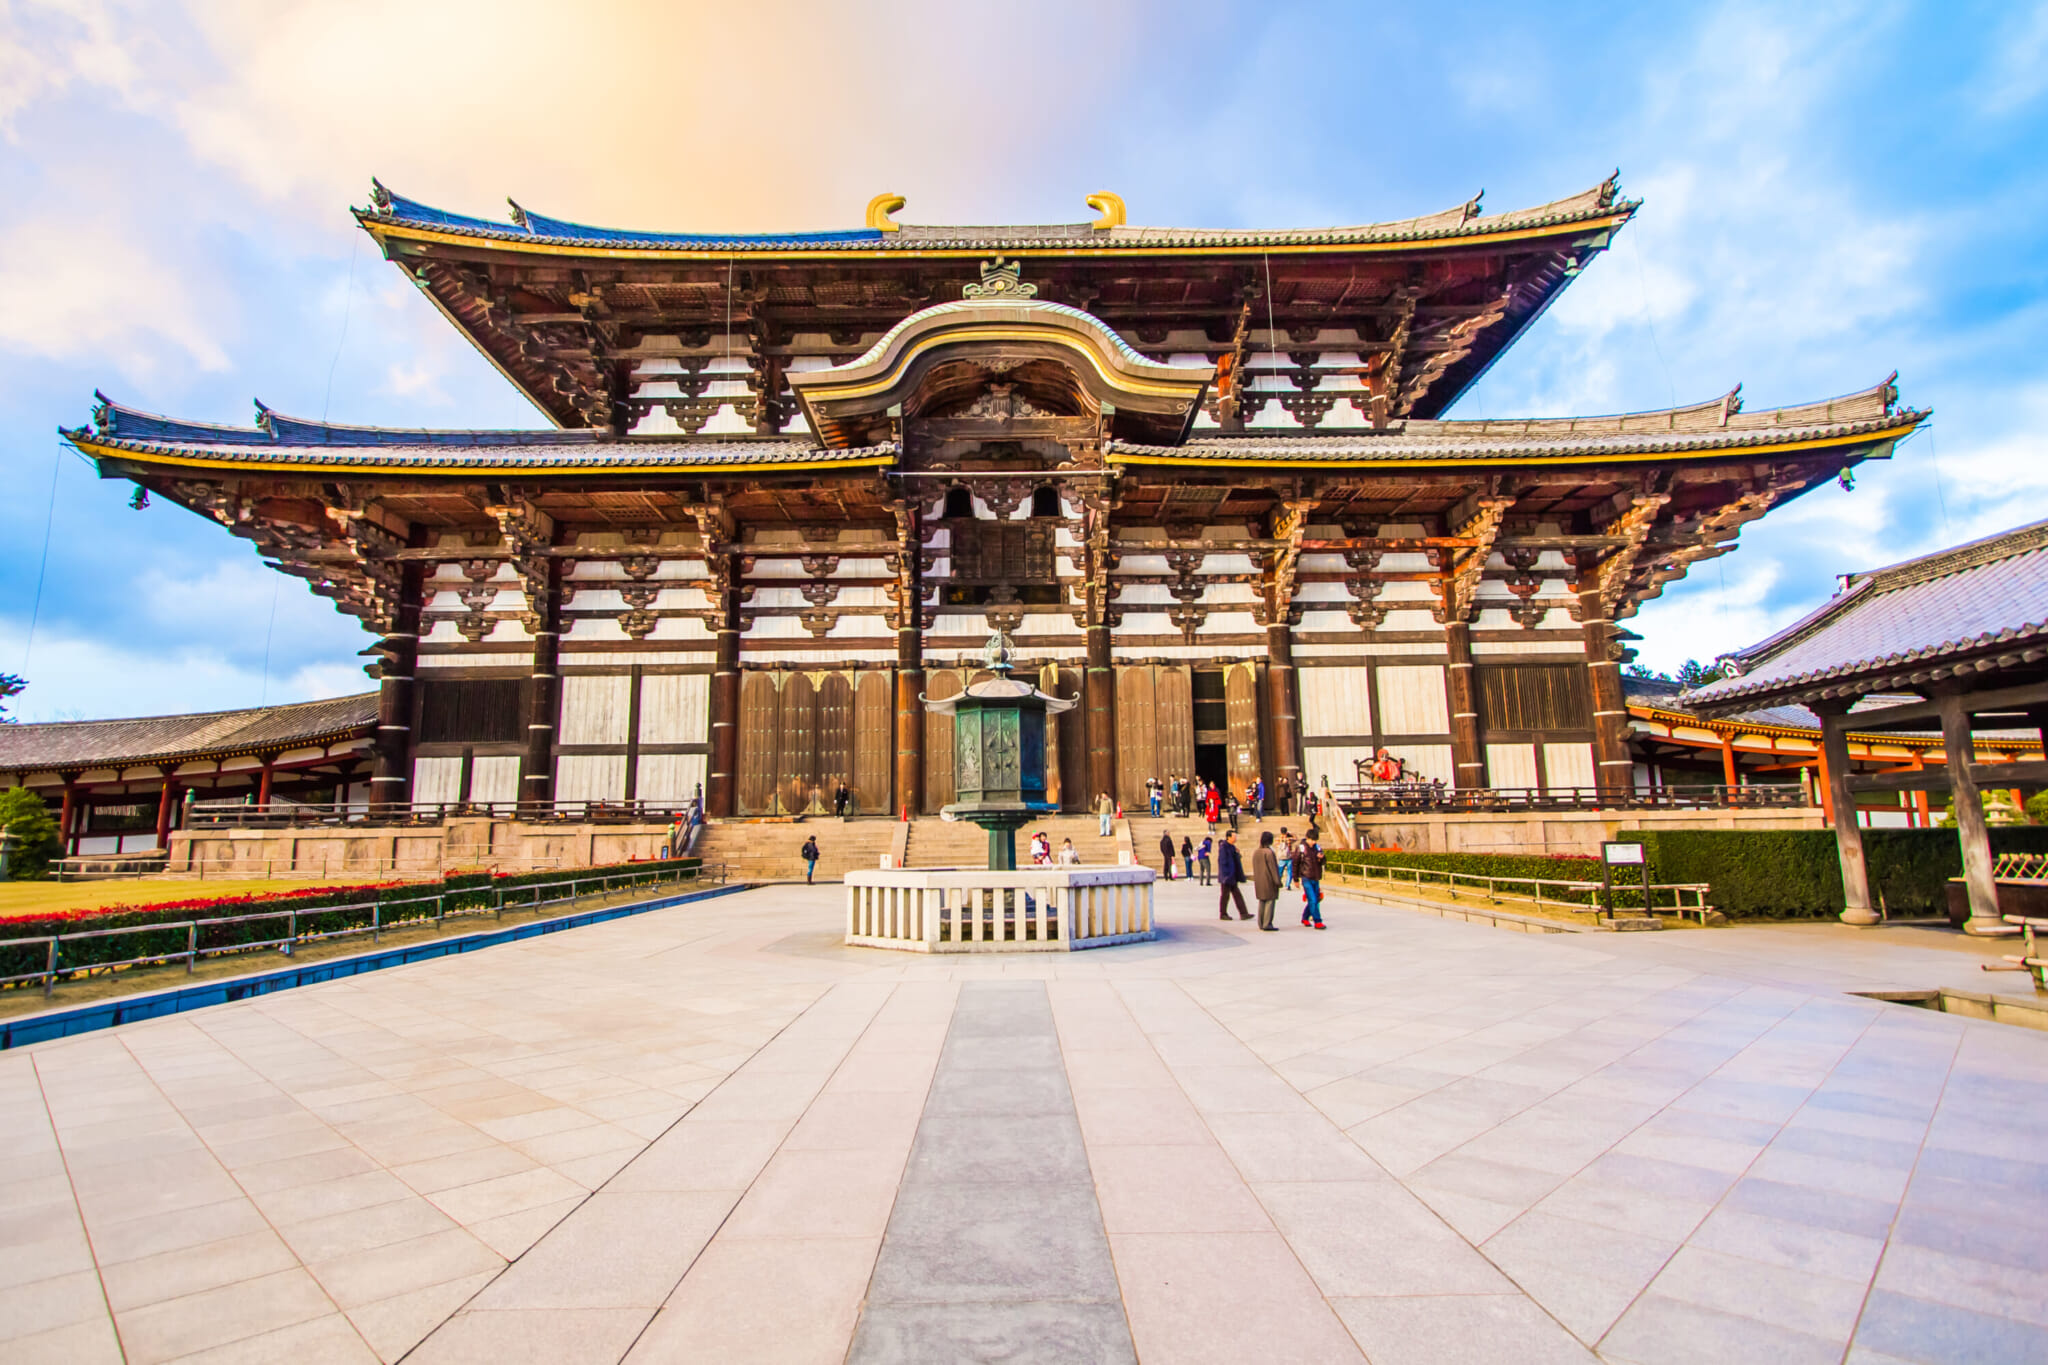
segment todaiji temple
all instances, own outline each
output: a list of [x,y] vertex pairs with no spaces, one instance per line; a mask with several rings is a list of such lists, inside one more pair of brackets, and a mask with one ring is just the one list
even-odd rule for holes
[[[382,251],[547,419],[537,430],[395,430],[304,421],[260,406],[250,428],[178,421],[100,399],[91,425],[63,433],[101,472],[214,520],[364,623],[379,689],[368,772],[331,777],[336,797],[376,808],[674,806],[701,793],[713,819],[800,812],[845,782],[860,814],[932,813],[952,799],[950,721],[921,706],[971,683],[986,636],[1002,628],[1043,690],[1080,701],[1049,736],[1048,785],[1064,810],[1085,811],[1102,791],[1136,806],[1151,776],[1345,787],[1381,748],[1415,778],[1451,789],[1622,798],[1645,782],[1622,685],[1628,617],[1697,562],[1729,552],[1746,522],[1891,450],[1928,416],[1901,403],[1891,379],[1847,396],[1758,412],[1734,392],[1689,406],[1610,417],[1457,419],[1444,415],[1611,242],[1638,208],[1612,181],[1533,209],[1483,214],[1477,199],[1429,217],[1359,227],[1249,231],[1132,227],[1116,195],[1091,196],[1092,221],[1036,226],[927,226],[894,220],[903,199],[879,195],[857,229],[748,236],[591,228],[518,208],[504,224],[440,211],[378,187],[357,220]],[[1708,734],[1703,776],[1736,778],[1731,741]]]

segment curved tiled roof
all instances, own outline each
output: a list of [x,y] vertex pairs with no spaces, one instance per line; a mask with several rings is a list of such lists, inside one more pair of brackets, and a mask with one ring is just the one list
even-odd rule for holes
[[1176,447],[1111,442],[1110,456],[1145,461],[1320,463],[1414,462],[1682,456],[1688,454],[1902,435],[1927,417],[1927,412],[1895,407],[1896,391],[1889,379],[1879,386],[1827,402],[1743,413],[1734,396],[1680,408],[1591,418],[1398,421],[1383,429],[1359,429],[1341,435],[1270,433],[1200,436]]
[[470,473],[507,468],[546,471],[711,467],[754,468],[891,460],[896,454],[894,444],[852,449],[826,449],[809,440],[776,437],[619,439],[593,430],[478,431],[416,430],[339,426],[286,417],[259,406],[258,426],[247,428],[179,421],[119,406],[99,395],[94,426],[60,433],[88,456],[129,454],[170,463],[329,468],[393,468],[424,472]]
[[102,720],[0,725],[0,771],[78,770],[146,763],[169,763],[276,751],[368,734],[377,720],[378,693],[370,693],[295,704],[209,713]]
[[1730,658],[1740,673],[1686,694],[1685,706],[1711,713],[1752,706],[1757,699],[1794,700],[1910,687],[1976,666],[1987,653],[1999,667],[2048,660],[2048,520],[1851,578],[1834,598],[1786,630]]
[[365,227],[410,227],[507,244],[608,249],[742,252],[994,250],[1163,249],[1318,247],[1481,238],[1503,232],[1562,227],[1635,212],[1637,202],[1619,198],[1612,178],[1593,189],[1539,206],[1492,215],[1478,213],[1478,198],[1441,213],[1383,223],[1294,230],[1239,230],[1124,226],[1096,229],[1091,223],[965,226],[902,224],[892,231],[869,228],[798,233],[687,233],[597,228],[537,214],[514,205],[510,224],[444,211],[391,192],[373,181],[372,208],[355,211]]

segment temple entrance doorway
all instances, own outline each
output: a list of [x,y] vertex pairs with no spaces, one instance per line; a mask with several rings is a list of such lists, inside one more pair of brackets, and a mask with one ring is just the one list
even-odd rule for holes
[[1213,785],[1223,783],[1228,775],[1228,748],[1224,743],[1196,744],[1195,749],[1195,767],[1197,776]]

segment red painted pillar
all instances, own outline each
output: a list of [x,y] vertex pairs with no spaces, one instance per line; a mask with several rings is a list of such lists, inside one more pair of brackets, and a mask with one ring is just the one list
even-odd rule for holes
[[275,760],[274,757],[265,759],[262,766],[256,801],[257,807],[266,807],[270,804]]
[[64,856],[76,856],[76,838],[74,834],[74,800],[75,786],[73,780],[65,779],[58,823],[60,843]]
[[156,825],[156,844],[158,848],[167,848],[176,786],[172,774],[173,770],[169,767],[162,769],[162,783]]
[[1721,755],[1725,788],[1732,790],[1739,786],[1739,775],[1732,736],[1725,734],[1721,738]]

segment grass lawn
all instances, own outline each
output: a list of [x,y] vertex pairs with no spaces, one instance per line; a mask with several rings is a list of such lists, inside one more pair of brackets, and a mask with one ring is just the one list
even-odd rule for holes
[[[501,917],[489,911],[449,917],[444,927],[427,924],[384,931],[375,943],[367,929],[334,938],[298,944],[289,956],[274,948],[237,951],[199,960],[189,976],[183,963],[118,968],[67,979],[59,983],[48,1001],[37,983],[0,989],[0,1017],[14,1017],[117,997],[173,988],[197,982],[257,974],[301,963],[366,953],[430,940],[559,917],[594,909],[719,885],[684,881],[653,886],[632,887],[535,908],[507,907]],[[208,882],[206,886],[286,889],[306,883],[251,882],[247,883]],[[152,882],[151,886],[196,887],[197,882]],[[0,882],[0,892],[17,884]],[[199,893],[158,898],[181,899]],[[136,882],[120,883],[131,890]],[[61,889],[88,889],[72,885]]]
[[[142,906],[215,897],[259,895],[368,882],[410,880],[400,874],[382,873],[366,876],[338,875],[334,877],[242,880],[157,877],[100,881],[60,882],[53,880],[0,882],[0,916],[15,916],[117,905]],[[8,937],[4,925],[0,925],[0,938]]]

